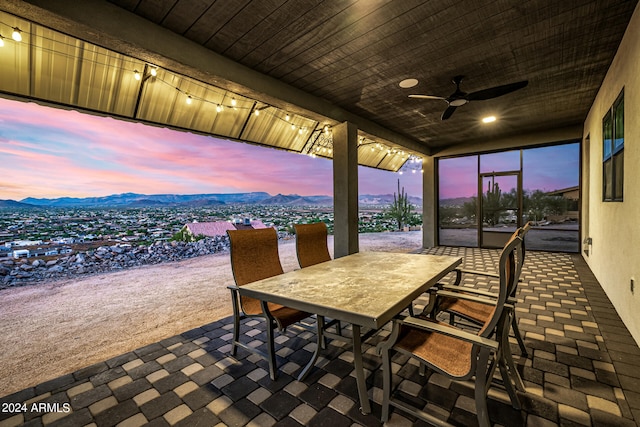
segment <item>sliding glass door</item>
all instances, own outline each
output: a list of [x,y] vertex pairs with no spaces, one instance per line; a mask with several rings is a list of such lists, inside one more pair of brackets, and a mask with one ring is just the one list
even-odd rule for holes
[[483,195],[480,200],[480,208],[482,220],[479,224],[479,237],[480,247],[493,248],[502,248],[513,232],[521,225],[522,198],[521,183],[521,174],[517,172],[509,172],[497,173],[479,174],[479,193]]
[[528,221],[534,225],[527,237],[527,249],[570,252],[579,252],[579,206],[580,142],[574,143],[449,158],[438,159],[439,204],[438,217],[438,241],[439,245],[497,248],[502,247],[514,230]]

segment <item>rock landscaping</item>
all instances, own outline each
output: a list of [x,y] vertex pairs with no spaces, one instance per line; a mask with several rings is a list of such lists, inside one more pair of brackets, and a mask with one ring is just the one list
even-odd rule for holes
[[229,248],[228,238],[224,236],[217,236],[212,238],[208,237],[195,242],[163,241],[158,241],[148,246],[134,246],[127,244],[118,244],[100,247],[84,252],[73,253],[48,260],[42,259],[22,258],[18,259],[8,258],[0,262],[0,289],[19,286],[80,275],[100,273],[151,264],[156,264],[200,256],[225,251]]

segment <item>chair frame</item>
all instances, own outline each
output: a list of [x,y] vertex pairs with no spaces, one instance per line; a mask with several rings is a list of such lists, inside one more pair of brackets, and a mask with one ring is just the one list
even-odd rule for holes
[[[466,316],[462,313],[440,309],[438,301],[442,297],[461,299],[484,304],[494,304],[497,297],[496,293],[471,288],[467,286],[459,286],[463,274],[467,274],[488,277],[496,279],[499,275],[492,273],[472,270],[458,269],[456,273],[456,278],[453,284],[439,284],[429,290],[430,296],[429,306],[424,310],[433,319],[443,310],[450,315],[449,321],[451,325],[455,324],[455,315],[477,325],[482,325],[478,319]],[[515,232],[522,240],[522,249],[519,256],[521,258],[517,264],[516,280],[509,292],[506,308],[509,312],[509,328],[504,331],[497,331],[496,335],[506,343],[502,352],[503,358],[509,373],[509,377],[519,392],[526,392],[526,388],[516,367],[510,347],[508,343],[510,329],[513,331],[522,355],[528,358],[528,353],[522,337],[518,327],[515,308],[517,288],[524,263],[526,250],[525,245],[525,237],[531,226],[529,222]],[[512,404],[516,409],[520,405],[517,399],[512,398]]]
[[[325,319],[318,315],[315,328],[300,322],[304,318],[311,316],[312,314],[300,311],[296,321],[283,323],[281,319],[274,315],[268,301],[260,301],[261,313],[247,313],[243,305],[242,298],[239,292],[241,286],[250,282],[238,284],[239,280],[234,261],[234,241],[246,233],[252,233],[259,234],[261,238],[268,240],[275,240],[275,254],[278,258],[278,265],[274,267],[274,273],[257,278],[251,281],[262,279],[283,273],[277,250],[277,235],[274,228],[268,229],[231,230],[227,231],[231,247],[231,260],[232,270],[236,284],[227,286],[231,293],[234,321],[234,327],[231,353],[232,357],[237,357],[237,348],[241,347],[266,359],[269,366],[269,375],[272,380],[277,380],[277,367],[274,338],[274,330],[277,329],[281,332],[286,331],[286,327],[294,323],[299,323],[303,328],[316,332],[318,345],[324,345],[323,331]],[[240,341],[240,322],[248,318],[257,318],[266,320],[267,353]],[[300,374],[299,379],[303,379],[310,369],[305,369]]]
[[[453,284],[438,284],[429,291],[430,295],[452,296],[442,292],[447,291],[453,291],[471,293],[483,297],[496,299],[496,294],[492,292],[475,289],[463,286],[459,286],[463,273],[472,275],[488,277],[498,279],[499,275],[492,273],[474,270],[456,269],[456,278]],[[514,305],[517,301],[516,297],[517,291],[517,284],[521,282],[520,277],[526,253],[526,241],[525,236],[531,228],[531,223],[527,222],[524,226],[515,231],[522,239],[522,261],[519,265],[520,269],[517,273],[518,280],[509,293],[509,302]],[[516,315],[514,311],[511,327],[520,349],[521,353],[524,357],[528,357],[528,353],[521,334],[518,327]],[[429,305],[429,312],[432,318],[439,312],[436,302],[438,298],[431,298]],[[452,312],[448,312],[450,315],[450,321],[453,325],[455,316],[459,316],[472,323],[480,324],[476,319]]]
[[[475,377],[475,398],[477,417],[481,427],[488,427],[490,423],[487,405],[487,394],[496,368],[498,366],[513,404],[514,400],[519,404],[515,391],[508,379],[508,374],[502,353],[505,346],[504,336],[508,334],[512,313],[507,300],[511,284],[507,280],[513,281],[519,271],[522,254],[522,238],[515,234],[502,251],[499,264],[500,290],[496,301],[484,301],[496,306],[495,312],[476,335],[451,325],[440,324],[430,318],[402,317],[394,319],[392,331],[388,339],[377,346],[378,353],[382,355],[383,381],[382,422],[388,421],[390,412],[389,407],[393,406],[435,425],[449,425],[438,418],[417,408],[411,407],[407,403],[392,397],[391,350],[396,351],[419,360],[422,368],[426,363],[431,369],[455,380],[465,380]],[[414,328],[428,332],[447,335],[471,343],[471,365],[469,371],[459,376],[453,375],[419,357],[411,352],[396,346],[404,327]],[[508,267],[516,268],[508,275]]]

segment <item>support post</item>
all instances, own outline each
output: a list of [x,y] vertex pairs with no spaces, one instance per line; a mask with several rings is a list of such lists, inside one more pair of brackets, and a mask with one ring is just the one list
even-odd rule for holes
[[333,128],[333,181],[334,203],[334,257],[337,258],[359,252],[358,229],[358,192],[357,127],[354,123],[345,122]]
[[437,180],[436,178],[437,174],[435,158],[431,156],[425,156],[423,159],[423,209],[423,235],[422,244],[424,249],[436,246],[437,224],[437,206],[438,208],[436,186]]

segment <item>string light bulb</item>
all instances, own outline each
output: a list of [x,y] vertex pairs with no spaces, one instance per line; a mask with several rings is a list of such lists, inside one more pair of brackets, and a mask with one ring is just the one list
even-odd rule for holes
[[141,75],[139,71],[138,70],[134,70],[134,76],[135,80],[141,80]]
[[254,116],[259,116],[260,114],[260,110],[255,110],[254,114],[256,115]]
[[216,111],[219,113],[223,111],[223,108],[219,103],[216,107]]
[[237,104],[237,102],[235,98],[232,98],[231,103],[231,104],[234,108]]
[[287,113],[285,117],[286,122],[287,121],[290,121],[290,115]]
[[16,41],[17,42],[21,42],[22,40],[21,30],[17,27],[14,27],[13,30],[12,35],[12,39]]
[[186,104],[190,105],[192,102],[192,97],[189,95],[188,95],[186,100]]
[[4,47],[5,43],[4,42],[4,38],[1,34],[0,37],[0,47]]
[[158,76],[157,75],[157,67],[151,67],[150,70],[150,75],[154,77]]
[[295,125],[293,124],[291,124],[291,129],[294,130],[295,130]]

